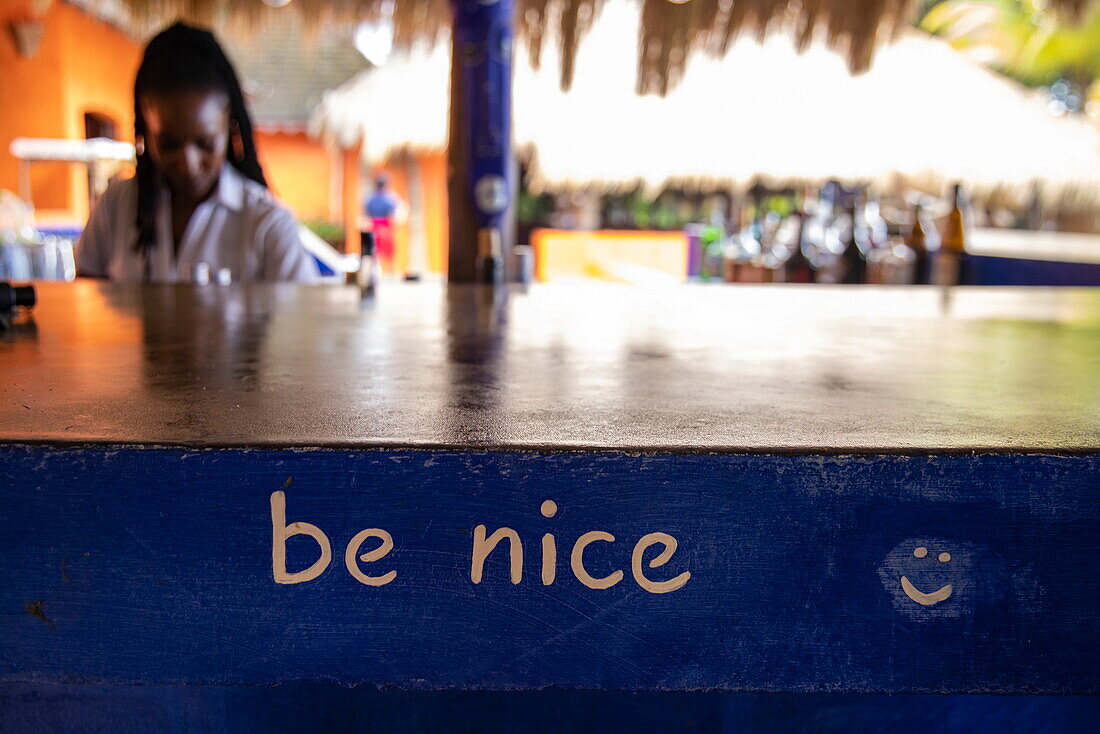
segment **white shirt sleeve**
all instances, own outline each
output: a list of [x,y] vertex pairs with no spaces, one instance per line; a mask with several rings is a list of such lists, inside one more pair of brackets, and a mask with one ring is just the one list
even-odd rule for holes
[[81,234],[76,247],[76,257],[77,275],[82,277],[105,278],[109,275],[108,268],[112,255],[113,238],[112,229],[117,213],[114,204],[115,199],[114,192],[108,191],[97,201]]
[[262,280],[292,281],[300,283],[313,283],[318,281],[320,273],[312,255],[303,246],[298,233],[298,221],[287,211],[279,207],[271,212],[270,216],[272,220],[263,237],[263,261]]

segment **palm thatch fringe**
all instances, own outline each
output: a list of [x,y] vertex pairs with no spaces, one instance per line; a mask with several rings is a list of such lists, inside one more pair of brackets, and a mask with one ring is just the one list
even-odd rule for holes
[[[638,37],[638,93],[667,94],[681,79],[693,54],[700,52],[721,58],[739,36],[748,35],[761,39],[777,28],[791,33],[799,50],[818,40],[842,55],[853,74],[867,70],[877,45],[893,36],[911,19],[916,0],[635,0],[641,5],[642,23]],[[395,47],[406,49],[421,43],[431,46],[448,37],[452,0],[289,0],[286,6],[274,8],[258,0],[123,0],[139,19],[166,22],[178,17],[212,26],[261,29],[280,14],[297,13],[308,28],[319,29],[330,23],[393,20]],[[559,42],[560,84],[567,90],[573,81],[577,49],[599,14],[605,0],[515,0],[516,26],[534,65],[538,67],[544,42],[552,36]],[[1099,0],[1051,0],[1051,5],[1070,16],[1081,17],[1084,7]]]
[[[528,164],[528,184],[532,191],[592,190],[606,192],[642,189],[653,195],[668,186],[701,191],[742,191],[759,182],[774,188],[820,183],[833,177],[850,184],[870,184],[880,193],[911,186],[939,194],[950,182],[961,182],[978,198],[1022,206],[1034,196],[1057,206],[1095,211],[1100,201],[1100,135],[1083,116],[1051,117],[1044,98],[964,57],[942,41],[912,30],[883,48],[866,74],[851,77],[843,60],[817,39],[796,55],[794,40],[786,33],[736,39],[721,59],[702,53],[682,82],[664,98],[635,95],[632,83],[637,71],[634,55],[640,27],[638,6],[625,0],[606,0],[577,58],[576,79],[570,91],[560,90],[558,50],[551,44],[544,49],[542,70],[517,59],[513,95],[514,140],[518,153]],[[311,133],[341,148],[359,145],[366,161],[375,166],[408,152],[445,150],[448,138],[449,47],[443,45],[429,53],[395,54],[383,67],[366,71],[324,96],[311,121]],[[521,40],[516,53],[529,53]]]

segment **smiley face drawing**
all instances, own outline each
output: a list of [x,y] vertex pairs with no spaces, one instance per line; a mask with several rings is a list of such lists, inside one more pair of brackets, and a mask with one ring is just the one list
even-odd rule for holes
[[[925,593],[918,590],[906,576],[902,575],[900,579],[900,585],[907,596],[914,601],[925,606],[930,606],[948,599],[953,591],[953,586],[949,583],[930,593]],[[928,557],[928,548],[924,546],[917,546],[913,552],[913,556],[918,559]],[[951,554],[945,551],[938,554],[937,559],[940,563],[951,563]]]
[[885,589],[891,595],[896,611],[916,620],[958,617],[971,610],[974,592],[973,551],[970,543],[930,538],[914,538],[903,541],[890,552],[878,573]]

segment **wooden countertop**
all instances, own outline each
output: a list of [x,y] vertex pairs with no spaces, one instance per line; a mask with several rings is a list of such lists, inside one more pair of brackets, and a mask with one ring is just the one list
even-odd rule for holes
[[211,287],[76,284],[41,283],[34,316],[0,339],[0,442],[169,444],[191,446],[385,446],[469,448],[595,448],[748,452],[1097,451],[1100,447],[1100,290],[1070,289],[826,287],[822,286],[684,286],[665,291],[610,285],[540,285],[496,294],[474,286],[384,283],[376,299],[362,303],[354,288],[281,285]]

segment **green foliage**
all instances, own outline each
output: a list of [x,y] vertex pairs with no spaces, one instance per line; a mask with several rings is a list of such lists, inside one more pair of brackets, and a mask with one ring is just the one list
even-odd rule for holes
[[1100,76],[1100,2],[1089,5],[1079,20],[1071,20],[1048,8],[1045,0],[945,0],[931,7],[919,23],[922,28],[943,37],[958,49],[974,51],[989,59],[994,67],[1028,85],[1035,86],[1049,84],[1059,79],[1068,79],[1084,88]]
[[772,195],[765,198],[760,204],[758,213],[762,216],[768,212],[775,212],[782,217],[788,217],[794,210],[794,201],[793,197],[786,195]]
[[701,244],[706,251],[710,251],[712,247],[719,244],[724,236],[724,231],[722,227],[711,225],[704,226],[699,234]]
[[321,219],[311,219],[301,222],[311,231],[329,244],[335,246],[343,242],[344,236],[344,229],[343,224]]
[[650,203],[639,191],[632,194],[627,201],[627,207],[630,212],[635,226],[641,229],[648,229],[650,225]]
[[554,211],[554,204],[553,197],[547,194],[534,195],[525,187],[521,187],[516,206],[517,218],[520,223],[532,225],[544,226],[549,222],[549,217]]

